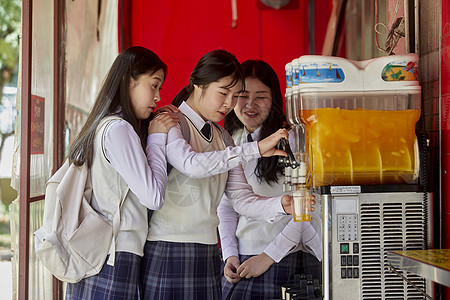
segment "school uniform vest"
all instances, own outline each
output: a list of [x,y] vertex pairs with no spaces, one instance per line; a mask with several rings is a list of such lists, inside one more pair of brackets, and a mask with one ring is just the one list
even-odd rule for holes
[[[105,132],[109,124],[100,129],[95,138],[94,145],[94,153],[92,167],[90,168],[93,190],[93,194],[91,204],[97,211],[105,216],[112,222],[116,213],[118,213],[118,206],[125,195],[126,197],[120,210],[120,225],[115,247],[115,252],[122,251],[129,252],[143,257],[143,250],[148,229],[147,220],[147,210],[145,206],[141,204],[136,196],[132,191],[128,189],[128,185],[118,172],[114,169],[106,158],[104,151],[103,143]],[[109,254],[113,250],[114,239],[111,244]],[[103,233],[99,232],[99,235]]]
[[[225,189],[228,176],[228,172],[223,173],[209,177],[196,179],[184,174],[173,168],[170,172],[166,191],[164,204],[160,210],[154,211],[151,220],[147,240],[152,241],[162,241],[209,244],[217,244],[217,233],[216,229],[219,223],[217,215],[217,209]],[[225,144],[222,137],[222,133],[214,126],[211,126],[211,139],[209,142],[192,123],[188,118],[187,121],[190,133],[190,139],[189,143],[196,152],[207,152],[221,150],[225,150]]]

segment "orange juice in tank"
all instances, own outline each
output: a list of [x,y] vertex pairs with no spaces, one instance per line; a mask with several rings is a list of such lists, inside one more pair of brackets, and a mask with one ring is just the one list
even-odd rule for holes
[[409,55],[383,57],[367,61],[357,62],[336,57],[316,56],[303,56],[298,59],[300,78],[297,97],[293,96],[294,104],[286,108],[294,111],[306,128],[309,160],[310,184],[315,187],[326,185],[359,185],[415,183],[418,175],[418,149],[415,132],[415,126],[420,117],[420,87],[417,80],[417,57],[414,53]]

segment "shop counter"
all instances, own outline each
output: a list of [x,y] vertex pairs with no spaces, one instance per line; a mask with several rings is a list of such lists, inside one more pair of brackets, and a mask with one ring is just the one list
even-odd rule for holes
[[450,287],[450,249],[433,249],[429,250],[420,250],[398,251],[394,251],[388,252],[387,258],[390,265],[395,269],[399,269],[403,271],[410,272],[439,284]]

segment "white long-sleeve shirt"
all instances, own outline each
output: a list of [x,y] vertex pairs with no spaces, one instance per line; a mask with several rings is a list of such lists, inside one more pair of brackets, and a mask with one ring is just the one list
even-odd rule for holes
[[[242,216],[238,216],[230,204],[228,198],[224,196],[218,208],[218,213],[220,221],[219,228],[223,257],[224,260],[231,256],[238,256],[239,254],[250,255],[257,255],[264,252],[277,262],[290,253],[302,249],[313,254],[320,260],[322,259],[322,247],[320,237],[310,222],[294,222],[291,216],[285,217],[274,224],[267,224]],[[283,179],[279,177],[279,183],[270,185],[265,182],[260,182],[255,174],[255,169],[258,161],[253,161],[244,165],[245,174],[249,183],[252,185],[254,190],[261,195],[272,196],[283,194],[282,189],[282,183]],[[237,132],[234,137],[237,144],[245,145],[248,131],[245,129]],[[254,141],[258,139],[261,127],[251,134]]]

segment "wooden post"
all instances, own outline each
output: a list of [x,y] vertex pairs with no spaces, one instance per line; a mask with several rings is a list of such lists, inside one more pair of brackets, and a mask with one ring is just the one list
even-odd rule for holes
[[30,132],[31,128],[31,78],[32,56],[32,0],[22,0],[22,7],[22,75],[21,98],[21,126],[20,179],[19,197],[20,201],[19,218],[19,285],[18,298],[21,300],[28,300],[29,288],[29,253],[30,241],[29,237],[30,215],[30,168],[31,136]]
[[344,22],[345,18],[345,12],[347,0],[333,0],[333,6],[330,18],[328,24],[323,46],[322,51],[322,55],[333,56],[337,55],[338,48]]

